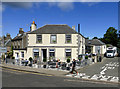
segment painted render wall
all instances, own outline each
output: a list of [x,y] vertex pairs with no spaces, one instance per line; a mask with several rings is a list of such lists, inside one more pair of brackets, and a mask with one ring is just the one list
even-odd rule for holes
[[[13,52],[13,56],[16,57],[16,53],[19,53],[19,57],[18,58],[20,59],[25,59],[23,60],[27,59],[26,50],[14,50]],[[24,52],[24,58],[21,56],[21,52]]]
[[[28,43],[27,47],[27,51],[25,52],[24,53],[24,59],[29,59],[31,56],[33,59],[33,49],[39,49],[39,56],[41,59],[41,49],[47,49],[47,58],[49,58],[49,49],[55,49],[55,57],[56,59],[60,59],[62,61],[66,62],[65,57],[65,49],[71,49],[71,56],[72,58],[70,59],[77,59],[78,57],[78,34],[71,34],[72,42],[73,43],[65,43],[65,34],[56,34],[57,38],[57,44],[51,44],[50,42],[50,38],[51,34],[42,34],[42,43],[36,43],[36,34],[28,34],[27,37],[28,37],[27,40],[28,38],[27,43]],[[80,49],[80,54],[82,54],[82,45],[84,48],[85,51],[85,38],[84,38],[80,35],[79,34],[81,42]],[[21,55],[21,50],[14,50],[14,53],[17,52]]]
[[55,49],[55,57],[56,61],[58,59],[60,59],[60,61],[66,62],[65,53],[65,49],[71,49],[71,61],[73,59],[77,59],[78,58],[77,53],[78,52],[77,49],[79,48],[51,48],[53,47],[45,48],[47,47],[41,48],[36,47],[32,48],[28,48],[27,50],[27,54],[26,55],[28,56],[26,56],[29,60],[29,57],[32,57],[33,59],[33,49],[39,49],[39,56],[40,60],[42,60],[41,55],[41,50],[43,49],[47,49],[47,58],[49,61],[49,49]]
[[73,34],[71,35],[72,41],[72,43],[65,43],[65,34],[57,34],[57,43],[55,44],[51,44],[50,42],[50,38],[51,34],[42,34],[42,43],[36,43],[36,34],[28,34],[28,46],[78,46],[77,41],[77,35],[79,34]]
[[[99,46],[100,48],[100,54],[104,54],[106,51],[106,45]],[[91,53],[97,53],[97,50],[98,46],[93,46],[92,50],[94,51]]]

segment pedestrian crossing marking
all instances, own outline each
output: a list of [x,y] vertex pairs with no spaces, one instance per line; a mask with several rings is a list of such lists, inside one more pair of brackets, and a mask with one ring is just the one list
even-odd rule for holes
[[97,80],[106,81],[116,82],[119,82],[119,77],[111,76],[107,76],[105,73],[105,71],[109,70],[113,70],[120,65],[118,64],[120,63],[115,62],[111,62],[107,64],[106,63],[103,67],[99,68],[102,69],[99,74],[95,74],[91,76],[87,75],[85,74],[87,73],[78,73],[78,75],[74,75],[74,76],[70,74],[68,75],[65,76],[80,78],[85,79]]

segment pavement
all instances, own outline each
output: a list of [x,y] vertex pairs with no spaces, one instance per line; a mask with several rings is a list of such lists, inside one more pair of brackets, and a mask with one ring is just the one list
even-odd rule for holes
[[53,76],[63,76],[68,72],[64,71],[54,70],[42,68],[34,68],[27,66],[20,66],[8,64],[0,64],[0,66],[3,66],[1,67],[6,68],[18,70],[29,72],[39,73],[46,74]]
[[102,62],[94,63],[96,64],[89,65],[83,68],[77,70],[79,73],[79,75],[72,74],[74,75],[69,74],[69,72],[65,71],[54,70],[41,68],[34,68],[26,66],[20,66],[8,64],[0,64],[0,66],[2,66],[4,68],[19,70],[24,71],[36,73],[46,74],[50,76],[56,76],[67,77],[78,78],[86,80],[101,81],[116,83],[120,83],[119,81],[118,72],[118,65],[119,67],[118,60],[120,58],[104,58]]

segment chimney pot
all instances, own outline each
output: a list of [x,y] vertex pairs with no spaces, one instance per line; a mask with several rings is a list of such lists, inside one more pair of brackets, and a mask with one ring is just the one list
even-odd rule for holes
[[72,26],[72,29],[75,30],[75,26]]

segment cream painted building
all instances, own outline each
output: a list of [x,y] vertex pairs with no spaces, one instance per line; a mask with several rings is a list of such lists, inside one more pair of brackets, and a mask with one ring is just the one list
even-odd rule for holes
[[94,39],[90,40],[86,39],[86,53],[100,54],[105,54],[106,50],[106,44],[101,41],[97,39]]
[[83,54],[85,54],[85,39],[80,33],[76,32],[76,30],[72,28],[65,24],[66,25],[46,25],[37,29],[35,22],[33,21],[32,25],[31,26],[31,30],[28,32],[22,34],[15,38],[17,38],[22,39],[18,41],[17,39],[13,41],[13,44],[20,44],[19,47],[20,48],[14,48],[14,53],[15,59],[29,59],[30,57],[34,58],[32,59],[39,58],[42,62],[44,58],[48,60],[51,59],[56,59],[54,60],[60,59],[60,61],[62,61],[66,62],[66,59],[69,58],[72,60],[73,59],[78,59],[78,55]]

